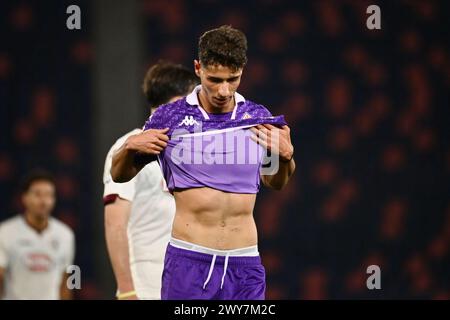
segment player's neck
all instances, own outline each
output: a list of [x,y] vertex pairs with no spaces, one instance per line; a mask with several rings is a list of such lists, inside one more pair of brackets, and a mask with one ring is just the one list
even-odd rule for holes
[[235,98],[231,99],[229,105],[222,107],[216,107],[210,104],[204,95],[203,91],[201,89],[197,94],[199,103],[202,108],[208,113],[225,113],[233,111],[235,104]]
[[24,218],[25,220],[28,225],[39,233],[43,232],[48,226],[48,218],[42,218],[34,216],[26,212],[25,211]]

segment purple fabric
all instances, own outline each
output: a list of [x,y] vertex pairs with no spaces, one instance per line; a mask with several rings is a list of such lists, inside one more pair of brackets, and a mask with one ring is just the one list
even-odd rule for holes
[[164,300],[265,300],[265,270],[262,264],[259,256],[251,257],[229,257],[228,265],[222,288],[220,288],[224,267],[225,256],[217,256],[211,277],[204,290],[203,286],[207,278],[213,256],[208,254],[200,253],[174,247],[169,244],[166,251],[162,280],[161,299]]
[[[205,120],[198,106],[192,105],[186,102],[186,98],[182,98],[172,103],[160,106],[146,122],[143,129],[160,129],[169,128],[168,136],[172,136],[173,130],[182,129],[191,133],[196,132],[196,128],[201,124],[202,126],[202,131],[230,128],[245,125],[266,123],[281,126],[287,124],[283,116],[273,117],[269,110],[263,106],[247,100],[238,104],[235,120],[229,120],[231,117],[231,113],[227,113],[229,116],[227,120],[224,116],[216,114],[209,114],[210,120]],[[180,125],[186,117],[191,117],[198,122],[198,125]],[[252,118],[247,118],[246,114]]]
[[[162,152],[158,158],[169,190],[203,187],[208,187],[227,192],[240,193],[258,193],[260,185],[260,170],[265,150],[250,139],[251,131],[247,128],[234,130],[234,128],[259,124],[272,124],[278,126],[287,125],[283,116],[273,117],[265,107],[247,100],[239,104],[236,113],[236,120],[230,120],[232,113],[218,114],[209,114],[210,119],[205,119],[198,106],[191,105],[183,98],[173,103],[160,106],[145,125],[143,130],[169,128],[168,134],[170,138],[167,148]],[[202,136],[195,136],[195,134],[208,132],[212,130],[220,130],[213,134],[209,133]],[[233,135],[228,131],[233,129]],[[189,135],[181,137],[182,133]]]
[[[169,190],[206,186],[227,192],[242,193],[257,193],[260,185],[260,179],[259,172],[264,151],[262,147],[258,146],[248,135],[252,131],[246,130],[238,130],[232,133],[221,133],[209,136],[187,137],[170,140],[166,149],[160,158],[161,165]],[[233,144],[234,136],[242,142],[238,145]],[[210,137],[211,141],[205,138]]]

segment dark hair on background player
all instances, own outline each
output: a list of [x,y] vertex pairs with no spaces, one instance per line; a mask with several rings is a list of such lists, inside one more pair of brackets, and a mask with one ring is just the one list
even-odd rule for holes
[[165,61],[160,61],[151,67],[147,72],[142,85],[143,92],[151,108],[154,108],[166,103],[172,98],[176,96],[184,96],[191,92],[196,85],[199,84],[199,80],[195,73],[181,65]]
[[52,174],[47,171],[43,169],[35,169],[31,171],[25,176],[24,176],[21,182],[21,192],[24,193],[28,192],[32,185],[36,182],[41,181],[45,181],[51,183],[54,187],[55,185],[55,180]]
[[245,35],[239,30],[235,29],[230,26],[222,26],[220,27],[206,32],[199,38],[198,50],[199,60],[203,66],[216,65],[220,65],[231,68],[234,71],[244,67],[247,61],[246,51],[247,53],[247,40]]

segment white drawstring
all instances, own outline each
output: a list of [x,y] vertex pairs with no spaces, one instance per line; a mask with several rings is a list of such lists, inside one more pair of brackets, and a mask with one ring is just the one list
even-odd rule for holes
[[214,268],[215,262],[217,255],[213,255],[212,261],[210,267],[208,275],[206,280],[203,286],[203,289],[205,289],[210,279]]
[[224,271],[222,276],[220,289],[222,290],[223,286],[226,273],[228,264],[229,256],[228,252],[227,255],[225,257],[224,267]]
[[226,274],[228,267],[230,257],[253,257],[260,256],[256,245],[248,247],[230,250],[218,250],[205,247],[174,238],[170,238],[170,245],[176,248],[205,254],[213,256],[211,262],[208,275],[206,280],[204,283],[203,288],[204,290],[211,279],[217,257],[217,256],[221,256],[225,257],[224,262],[224,269],[221,281],[220,289],[222,290],[224,283]]
[[[204,282],[203,289],[205,289],[212,275],[213,270],[214,268],[217,255],[213,255],[213,256],[206,281]],[[229,255],[228,253],[225,257],[224,266],[224,271],[222,276],[220,289],[222,290],[223,288],[224,281],[226,274],[227,269],[229,260]]]

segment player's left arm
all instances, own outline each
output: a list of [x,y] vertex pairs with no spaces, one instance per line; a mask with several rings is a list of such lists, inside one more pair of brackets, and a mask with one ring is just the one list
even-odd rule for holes
[[0,268],[0,298],[1,300],[3,296],[4,286],[4,279],[5,269],[1,267]]
[[69,300],[73,299],[72,291],[69,287],[67,281],[70,275],[67,271],[67,267],[73,265],[75,256],[75,236],[72,230],[70,230],[69,235],[67,241],[67,248],[64,265],[64,269],[61,277],[60,292],[60,300]]
[[[270,124],[266,124],[262,125],[259,125],[251,129],[255,135],[253,140],[267,149],[270,150],[272,155],[279,155],[279,169],[274,175],[261,175],[261,179],[264,185],[276,190],[281,190],[288,182],[295,170],[295,161],[293,157],[294,153],[294,148],[291,142],[290,129],[288,126],[284,126],[280,129]],[[279,143],[275,143],[277,139]]]
[[8,265],[8,254],[6,248],[5,234],[4,233],[1,224],[0,227],[0,298],[1,300],[4,294],[4,286],[6,269]]

